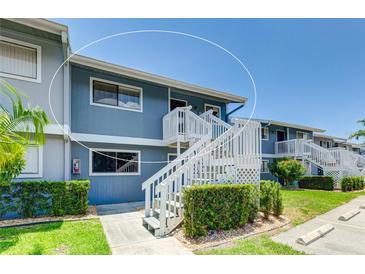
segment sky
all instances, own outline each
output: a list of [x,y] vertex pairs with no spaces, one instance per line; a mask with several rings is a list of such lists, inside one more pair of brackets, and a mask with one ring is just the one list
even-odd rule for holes
[[[254,118],[277,120],[325,129],[327,134],[346,138],[361,126],[356,121],[365,117],[365,19],[360,19],[50,19],[68,25],[73,52],[96,40],[107,36],[130,31],[143,30],[164,30],[182,32],[209,40],[223,47],[242,61],[252,75],[257,88]],[[255,95],[252,83],[248,74],[240,64],[225,51],[213,45],[195,38],[169,33],[140,33],[113,37],[94,44],[78,53],[87,56],[206,87],[237,94],[249,98],[246,106],[233,115],[240,117],[249,117],[254,107]]]

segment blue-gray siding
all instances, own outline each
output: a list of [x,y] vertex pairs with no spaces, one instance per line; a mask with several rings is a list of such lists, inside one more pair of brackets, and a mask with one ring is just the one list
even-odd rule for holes
[[[89,150],[74,142],[72,144],[72,159],[76,158],[81,160],[81,175],[72,175],[72,179],[90,178],[91,182],[91,187],[89,195],[89,202],[92,204],[98,204],[119,203],[136,201],[140,201],[144,200],[144,193],[141,188],[143,182],[163,167],[166,163],[141,163],[141,168],[140,175],[103,176],[89,176]],[[175,149],[164,147],[141,146],[129,145],[107,144],[102,144],[88,143],[87,145],[92,148],[118,149],[137,150],[141,151],[141,161],[158,161],[162,162],[167,160],[167,154],[176,152]]]

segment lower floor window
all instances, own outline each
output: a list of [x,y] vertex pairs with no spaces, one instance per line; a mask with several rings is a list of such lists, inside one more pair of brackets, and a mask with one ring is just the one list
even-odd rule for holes
[[92,155],[91,159],[92,161],[91,165],[93,174],[125,174],[136,175],[140,173],[140,151],[122,151],[98,150],[96,151],[92,151]]
[[31,145],[27,147],[24,159],[26,163],[25,167],[24,168],[18,178],[38,178],[43,176],[43,147],[34,145]]
[[261,165],[261,173],[267,173],[269,172],[269,168],[268,167],[269,161],[267,160],[262,160]]

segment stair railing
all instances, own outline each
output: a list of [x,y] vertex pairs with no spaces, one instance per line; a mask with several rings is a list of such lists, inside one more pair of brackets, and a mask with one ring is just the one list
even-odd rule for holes
[[246,168],[247,174],[244,174],[239,177],[232,178],[231,183],[245,183],[247,178],[247,183],[259,183],[259,176],[261,161],[261,147],[260,143],[261,125],[257,122],[250,122],[245,126],[246,121],[236,120],[234,126],[229,129],[213,141],[201,147],[194,157],[189,158],[186,162],[166,178],[156,187],[156,192],[160,193],[160,233],[163,235],[169,232],[181,222],[182,218],[181,200],[177,201],[177,197],[182,198],[183,188],[194,185],[222,183],[222,176],[233,170],[237,171]]

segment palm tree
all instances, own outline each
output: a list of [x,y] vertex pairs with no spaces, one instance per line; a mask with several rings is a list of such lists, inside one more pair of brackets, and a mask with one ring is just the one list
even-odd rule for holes
[[44,127],[49,123],[46,113],[38,107],[31,108],[30,106],[26,107],[23,106],[22,97],[28,98],[17,91],[14,87],[4,80],[0,79],[0,96],[3,98],[8,99],[12,108],[10,111],[2,102],[0,105],[0,167],[4,165],[10,159],[14,158],[14,151],[19,151],[21,147],[25,148],[30,145],[35,144],[41,145],[45,143]]
[[[351,134],[349,138],[352,139],[352,138],[356,138],[357,140],[362,137],[363,138],[365,138],[365,129],[360,129],[360,130],[357,131]],[[365,128],[365,119],[361,119],[363,120],[359,120],[358,123],[359,123]]]

